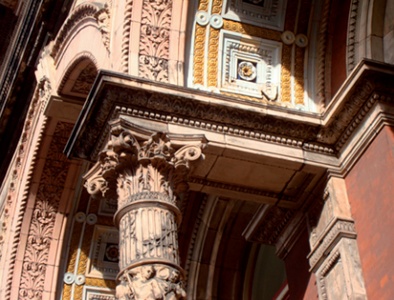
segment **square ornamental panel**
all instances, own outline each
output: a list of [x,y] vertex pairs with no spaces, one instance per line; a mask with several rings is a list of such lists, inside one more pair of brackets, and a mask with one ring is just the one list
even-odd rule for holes
[[224,5],[223,18],[238,21],[272,29],[282,31],[284,27],[285,12],[286,6],[286,0],[226,0]]
[[119,233],[117,229],[113,227],[104,226],[100,225],[96,225],[94,229],[94,233],[92,238],[89,257],[88,259],[86,275],[88,277],[93,277],[105,279],[115,279],[119,271],[118,263],[119,261],[119,249],[118,245],[119,241]]
[[221,51],[222,55],[219,71],[221,78],[220,89],[224,92],[242,94],[248,96],[273,100],[277,100],[280,89],[280,79],[281,67],[280,63],[281,53],[281,43],[254,37],[247,37],[230,32],[222,31],[221,41],[222,47]]

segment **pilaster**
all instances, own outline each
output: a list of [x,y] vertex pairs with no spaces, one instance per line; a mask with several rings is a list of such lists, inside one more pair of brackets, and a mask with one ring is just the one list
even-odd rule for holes
[[119,243],[119,260],[120,272],[118,276],[120,283],[116,288],[117,299],[186,299],[186,293],[182,287],[183,271],[179,262],[177,227],[181,219],[181,213],[176,204],[179,195],[187,189],[186,178],[191,163],[203,157],[201,144],[187,145],[178,149],[174,149],[169,138],[166,134],[160,132],[152,135],[148,141],[140,141],[128,130],[119,126],[112,129],[109,141],[99,155],[99,162],[85,175],[87,191],[94,197],[105,197],[116,198],[118,207],[114,217],[114,221],[120,232]]
[[[312,271],[316,274],[319,297],[319,299],[367,299],[361,267],[354,223],[352,218],[344,180],[339,178],[332,177],[328,181],[324,193],[322,203],[309,212],[309,224],[312,228],[310,236],[310,241],[311,251],[308,257]],[[320,211],[320,216],[316,215],[316,211]]]

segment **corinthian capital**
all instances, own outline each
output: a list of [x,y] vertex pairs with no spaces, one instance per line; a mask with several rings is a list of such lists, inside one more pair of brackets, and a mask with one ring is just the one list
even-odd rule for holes
[[100,153],[98,162],[85,176],[87,189],[90,194],[101,197],[113,197],[117,192],[117,197],[121,200],[126,198],[135,197],[142,193],[161,193],[160,198],[168,197],[168,201],[173,202],[176,193],[185,189],[185,180],[189,171],[192,162],[196,161],[204,157],[202,151],[204,143],[189,144],[177,149],[172,146],[170,139],[165,133],[159,132],[154,134],[146,141],[139,141],[129,130],[117,128],[112,131],[109,140],[104,148]]

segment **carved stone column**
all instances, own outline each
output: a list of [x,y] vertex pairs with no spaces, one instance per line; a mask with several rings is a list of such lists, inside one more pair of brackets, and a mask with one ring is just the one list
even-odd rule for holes
[[111,138],[106,147],[100,154],[98,162],[85,177],[87,189],[92,196],[117,198],[118,208],[114,218],[120,234],[119,251],[120,255],[119,260],[120,272],[118,276],[120,283],[116,288],[117,299],[185,299],[186,294],[181,285],[183,271],[180,266],[178,248],[177,225],[181,218],[180,210],[176,207],[177,196],[187,188],[185,180],[186,176],[189,171],[189,163],[202,157],[201,145],[187,145],[176,151],[171,145],[169,138],[163,133],[154,134],[149,140],[141,143],[129,131],[119,128],[111,132]]
[[356,237],[357,237],[353,220],[351,214],[350,205],[347,197],[346,186],[343,179],[333,177],[328,180],[324,193],[322,207],[318,220],[313,221],[313,211],[310,212],[309,225],[313,228],[310,237],[311,251],[309,255],[309,261],[311,266],[311,270],[316,273],[319,299],[327,300],[336,299],[367,299],[362,272]]

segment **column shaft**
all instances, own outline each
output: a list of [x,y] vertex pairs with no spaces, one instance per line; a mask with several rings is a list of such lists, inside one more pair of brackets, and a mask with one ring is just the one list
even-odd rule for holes
[[100,160],[85,177],[88,191],[94,196],[117,198],[118,208],[115,214],[114,219],[120,235],[119,250],[120,255],[119,260],[120,271],[118,277],[120,283],[116,288],[117,299],[186,299],[186,294],[182,286],[183,272],[179,262],[177,227],[181,219],[181,213],[176,205],[178,193],[184,189],[186,176],[189,169],[189,163],[202,157],[201,145],[185,146],[176,151],[165,134],[157,133],[141,145],[128,131],[116,129],[112,133],[111,138],[106,147],[100,154]]

